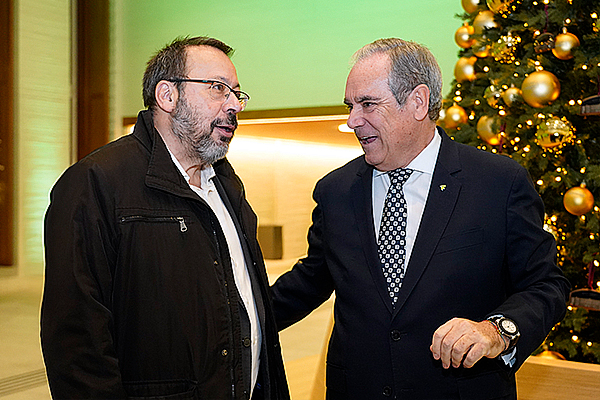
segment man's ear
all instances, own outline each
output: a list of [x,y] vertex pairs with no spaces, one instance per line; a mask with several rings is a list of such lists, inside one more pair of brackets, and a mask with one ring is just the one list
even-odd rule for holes
[[158,82],[155,88],[155,98],[157,106],[165,112],[170,113],[175,109],[177,102],[179,93],[174,83],[164,80]]
[[420,84],[415,87],[411,93],[409,97],[413,101],[414,107],[414,114],[416,120],[421,121],[428,117],[430,92],[428,86],[424,84]]

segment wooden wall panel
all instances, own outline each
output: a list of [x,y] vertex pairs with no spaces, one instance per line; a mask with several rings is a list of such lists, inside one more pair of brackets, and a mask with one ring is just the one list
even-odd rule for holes
[[77,5],[77,141],[77,155],[79,160],[91,152],[109,141],[109,2],[104,0],[78,0]]
[[2,92],[0,99],[0,265],[14,265],[14,223],[13,214],[14,182],[13,144],[14,126],[13,121],[14,109],[13,105],[14,81],[13,22],[13,0],[2,0],[0,5],[0,85]]

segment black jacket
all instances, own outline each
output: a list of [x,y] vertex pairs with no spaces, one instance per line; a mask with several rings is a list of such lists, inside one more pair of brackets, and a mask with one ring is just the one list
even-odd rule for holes
[[[150,111],[142,111],[139,116],[134,132],[94,152],[67,170],[53,188],[45,225],[46,271],[41,324],[41,341],[51,391],[54,398],[160,398],[171,395],[173,399],[246,399],[249,385],[242,368],[243,337],[240,322],[242,317],[225,238],[216,217],[207,204],[192,191],[172,161],[164,143],[154,128]],[[214,164],[221,196],[229,206],[240,230],[240,238],[251,259],[247,262],[260,315],[263,339],[259,380],[261,389],[255,391],[256,397],[289,399],[277,331],[275,327],[265,268],[256,236],[257,219],[244,195],[242,184],[226,159]]]

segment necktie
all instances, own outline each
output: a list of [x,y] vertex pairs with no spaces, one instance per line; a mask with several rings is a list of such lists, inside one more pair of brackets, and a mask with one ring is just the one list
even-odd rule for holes
[[388,172],[391,182],[386,197],[380,226],[378,243],[379,247],[379,255],[382,266],[384,276],[388,285],[388,291],[392,304],[395,305],[405,272],[405,245],[407,214],[406,202],[403,193],[403,186],[414,170],[401,168]]

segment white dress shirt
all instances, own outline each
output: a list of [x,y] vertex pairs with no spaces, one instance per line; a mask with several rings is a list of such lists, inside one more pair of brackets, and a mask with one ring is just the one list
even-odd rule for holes
[[[413,247],[427,199],[437,158],[441,143],[441,136],[436,132],[433,139],[421,153],[405,167],[413,170],[413,172],[403,186],[403,191],[406,203],[407,211],[407,219],[405,253],[405,260],[404,265],[408,266]],[[378,239],[385,199],[390,185],[390,179],[388,173],[373,169],[373,175],[372,196],[373,216],[376,235],[376,239]]]
[[260,324],[258,317],[258,313],[252,290],[251,282],[245,259],[239,237],[233,221],[214,184],[213,179],[216,175],[212,166],[208,166],[201,171],[201,188],[190,184],[190,177],[173,154],[169,151],[172,159],[179,170],[192,190],[206,202],[211,208],[217,217],[226,239],[229,250],[234,277],[236,286],[243,302],[250,320],[251,334],[252,369],[251,378],[251,395],[256,383],[258,375],[260,362],[260,351],[262,338]]

